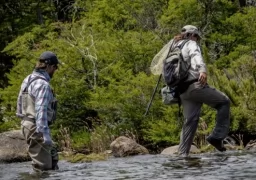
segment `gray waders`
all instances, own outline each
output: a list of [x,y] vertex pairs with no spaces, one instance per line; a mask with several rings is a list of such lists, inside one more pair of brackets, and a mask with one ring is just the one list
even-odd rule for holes
[[22,120],[21,125],[22,134],[23,134],[25,138],[28,145],[28,153],[32,160],[32,164],[33,168],[35,171],[54,170],[58,169],[58,164],[57,166],[58,160],[58,156],[57,151],[55,147],[43,144],[43,140],[42,133],[37,133],[36,130],[36,126],[33,120]]

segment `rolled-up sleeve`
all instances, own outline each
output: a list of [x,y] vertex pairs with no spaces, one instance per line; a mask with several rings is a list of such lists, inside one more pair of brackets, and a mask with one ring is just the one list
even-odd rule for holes
[[206,73],[207,71],[206,66],[204,62],[200,48],[195,41],[191,41],[188,43],[189,49],[188,47],[189,51],[188,53],[191,58],[191,64],[193,68],[198,69],[199,73],[204,72]]

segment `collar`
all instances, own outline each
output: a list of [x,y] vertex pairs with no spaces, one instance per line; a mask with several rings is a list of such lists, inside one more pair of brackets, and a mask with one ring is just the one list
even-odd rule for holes
[[34,75],[43,77],[44,78],[49,82],[51,78],[50,77],[48,73],[44,70],[40,69],[35,69],[33,72]]

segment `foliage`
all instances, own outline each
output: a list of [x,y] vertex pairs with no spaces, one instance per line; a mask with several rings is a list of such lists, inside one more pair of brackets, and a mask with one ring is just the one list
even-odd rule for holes
[[88,145],[90,142],[90,134],[85,130],[80,130],[82,131],[73,132],[72,135],[72,148],[76,149],[75,150],[79,148],[88,146]]

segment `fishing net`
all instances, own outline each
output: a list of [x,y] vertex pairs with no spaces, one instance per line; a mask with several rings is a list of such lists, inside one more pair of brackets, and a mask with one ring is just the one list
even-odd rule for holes
[[171,41],[163,47],[154,57],[151,63],[150,68],[151,73],[155,75],[160,75],[162,73],[163,67],[163,60],[166,58],[169,51],[171,44],[172,46],[172,41]]

